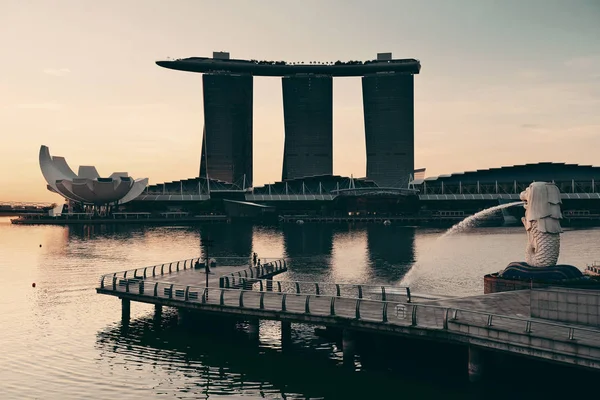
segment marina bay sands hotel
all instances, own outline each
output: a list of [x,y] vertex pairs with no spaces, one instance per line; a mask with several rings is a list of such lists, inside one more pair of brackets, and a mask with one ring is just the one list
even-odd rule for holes
[[204,123],[200,175],[232,183],[244,182],[244,187],[252,187],[253,153],[253,76],[269,76],[282,77],[283,103],[285,138],[282,172],[282,180],[286,180],[320,175],[333,175],[333,77],[362,77],[362,83],[367,166],[366,177],[381,187],[406,187],[414,170],[414,75],[420,72],[420,61],[413,59],[393,59],[391,53],[379,53],[376,60],[323,63],[297,63],[233,59],[226,52],[214,52],[212,58],[196,57],[167,61],[157,61],[158,65],[166,68],[203,74]]

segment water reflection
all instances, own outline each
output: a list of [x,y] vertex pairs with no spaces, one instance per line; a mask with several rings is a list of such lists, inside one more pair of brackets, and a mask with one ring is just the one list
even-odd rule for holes
[[409,270],[415,261],[415,229],[411,228],[390,226],[385,226],[381,224],[374,224],[366,226],[367,238],[367,250],[369,259],[370,275],[372,281],[380,283],[389,283],[399,281]]
[[210,256],[221,257],[227,256],[244,257],[248,257],[252,253],[253,243],[253,225],[249,224],[231,224],[219,223],[217,224],[211,224],[203,225],[198,228],[200,235],[200,245],[207,240],[211,241],[208,251]]
[[283,226],[283,232],[286,255],[291,258],[318,256],[330,256],[333,248],[333,242],[334,232],[337,226],[330,224],[306,224],[302,225],[292,224],[287,224]]
[[[424,381],[388,370],[374,366],[365,370],[347,370],[342,367],[336,345],[313,335],[310,328],[295,324],[291,347],[284,351],[277,345],[268,344],[279,341],[264,337],[264,331],[275,335],[279,333],[278,324],[271,322],[261,323],[261,341],[258,347],[250,342],[245,332],[239,329],[220,329],[214,325],[208,330],[200,322],[193,327],[178,325],[176,313],[163,315],[163,320],[158,324],[150,317],[144,317],[130,322],[126,330],[119,325],[100,331],[97,336],[96,346],[99,352],[98,364],[100,368],[118,372],[123,369],[144,371],[145,380],[141,382],[135,380],[114,382],[115,387],[127,385],[129,391],[148,389],[157,394],[163,394],[181,398],[209,397],[213,395],[241,394],[253,397],[280,398],[393,398],[398,392],[398,384],[402,384],[402,393],[420,398],[462,398],[451,384],[428,386],[431,377],[426,377]],[[395,364],[388,359],[384,364],[389,366]],[[151,387],[147,386],[148,381],[153,382]]]
[[[237,254],[245,256],[256,250],[261,257],[291,255],[289,278],[346,282],[376,282],[393,284],[412,263],[418,265],[411,288],[417,292],[473,295],[482,293],[482,275],[505,268],[506,263],[523,258],[524,234],[522,228],[482,229],[438,241],[440,232],[368,225],[247,226],[219,224],[188,227],[174,226],[111,226],[76,227],[11,225],[9,220],[0,218],[0,288],[0,365],[11,367],[3,369],[0,387],[3,398],[44,398],[77,399],[82,397],[131,399],[146,398],[160,393],[175,397],[205,397],[217,393],[226,394],[230,397],[312,398],[397,398],[399,393],[417,398],[466,398],[469,390],[455,389],[452,382],[440,380],[448,373],[428,371],[441,362],[439,354],[425,359],[428,363],[424,373],[410,375],[416,363],[407,359],[406,354],[386,352],[384,358],[408,365],[410,371],[390,372],[381,367],[381,357],[366,357],[360,354],[359,372],[344,372],[338,368],[340,353],[335,343],[315,337],[311,326],[294,325],[292,354],[281,353],[277,324],[261,324],[260,347],[247,347],[243,334],[222,332],[208,333],[201,329],[189,332],[177,325],[171,325],[169,313],[157,324],[152,323],[152,306],[132,302],[130,327],[126,328],[117,323],[121,315],[119,299],[98,295],[94,290],[102,274],[201,255],[201,240],[208,236],[215,241],[214,254]],[[561,262],[581,266],[600,257],[596,244],[600,239],[600,228],[582,231],[567,231],[563,236]],[[505,392],[493,390],[497,382],[487,385],[486,396]],[[539,387],[534,390],[527,398],[540,398]],[[455,371],[466,373],[462,363]],[[518,392],[511,387],[511,396]]]

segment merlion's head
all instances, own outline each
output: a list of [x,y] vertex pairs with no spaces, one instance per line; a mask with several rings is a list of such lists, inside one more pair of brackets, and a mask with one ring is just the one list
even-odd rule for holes
[[562,217],[560,206],[561,202],[559,189],[555,184],[543,182],[534,182],[524,191],[520,195],[520,199],[525,202],[525,206],[526,211],[524,221],[526,229],[530,231],[533,222],[537,222],[537,229],[542,232],[554,233],[558,233],[562,232],[559,221]]

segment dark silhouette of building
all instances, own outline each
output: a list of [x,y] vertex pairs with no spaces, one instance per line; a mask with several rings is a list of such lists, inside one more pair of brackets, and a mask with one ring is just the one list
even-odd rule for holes
[[203,74],[204,120],[205,120],[200,171],[200,176],[237,184],[246,187],[252,186],[253,151],[253,79],[251,75],[217,74]]
[[171,69],[203,73],[204,91],[205,128],[200,176],[236,184],[244,189],[252,185],[252,76],[282,76],[285,128],[285,141],[282,174],[283,181],[307,176],[332,174],[333,88],[333,77],[362,76],[367,155],[367,177],[383,187],[407,187],[414,168],[414,99],[413,74],[420,73],[421,63],[415,59],[393,59],[392,53],[378,53],[377,59],[365,61],[306,62],[296,63],[277,61],[232,59],[228,52],[214,52],[212,58],[196,57],[156,62],[160,66]]
[[282,78],[285,134],[282,180],[318,175],[331,175],[333,171],[333,78],[329,76],[291,76]]
[[380,187],[407,187],[411,176],[414,171],[414,78],[413,74],[391,73],[365,75],[362,79],[367,167],[366,173],[367,179],[375,181]]

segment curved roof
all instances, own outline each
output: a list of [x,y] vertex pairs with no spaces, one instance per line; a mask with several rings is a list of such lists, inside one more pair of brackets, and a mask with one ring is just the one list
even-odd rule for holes
[[94,166],[80,166],[77,176],[63,157],[51,156],[47,146],[41,146],[39,154],[39,162],[41,170],[50,191],[57,193],[70,200],[90,204],[104,204],[117,202],[123,204],[134,199],[141,194],[148,184],[148,178],[134,180],[125,172],[117,172],[106,178],[101,178]]
[[523,181],[569,181],[573,180],[578,181],[600,180],[600,167],[585,165],[545,162],[534,163],[486,169],[475,170],[436,176],[413,182],[415,184],[443,182],[446,183],[475,183],[496,182],[500,183],[504,182]]
[[303,74],[313,74],[335,76],[361,76],[367,74],[381,72],[401,72],[413,74],[419,74],[421,66],[417,59],[399,59],[386,61],[374,60],[364,62],[358,61],[343,62],[339,61],[329,64],[293,64],[282,61],[264,61],[233,59],[218,59],[202,57],[191,57],[170,61],[157,61],[156,64],[162,67],[177,70],[201,73],[223,71],[234,73],[247,73],[258,76],[283,76]]

